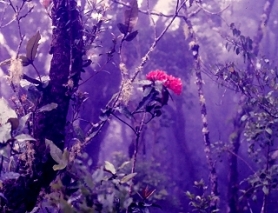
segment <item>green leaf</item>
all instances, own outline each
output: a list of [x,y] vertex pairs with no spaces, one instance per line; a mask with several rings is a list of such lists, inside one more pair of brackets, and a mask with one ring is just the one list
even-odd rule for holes
[[104,174],[103,168],[99,168],[101,169],[98,169],[93,173],[92,178],[95,183],[97,183],[103,180]]
[[79,125],[75,124],[74,123],[73,128],[75,133],[77,137],[80,141],[84,141],[85,140],[85,136],[84,132],[80,127]]
[[278,150],[274,151],[271,155],[271,159],[274,160],[278,159]]
[[19,119],[19,125],[17,129],[17,132],[20,133],[22,132],[25,126],[25,125],[31,114],[31,112],[27,114],[20,118]]
[[125,161],[125,163],[124,161],[118,169],[120,169],[118,170],[122,169],[127,165],[131,163],[130,161]]
[[130,0],[130,8],[126,9],[124,15],[125,13],[125,25],[127,26],[128,32],[132,32],[132,31],[136,24],[138,19],[138,5],[137,0]]
[[119,30],[122,34],[126,35],[128,31],[128,27],[125,25],[121,23],[118,23],[117,26]]
[[247,115],[243,115],[241,118],[241,121],[245,121],[248,117]]
[[109,117],[111,114],[112,110],[110,109],[105,109],[103,110],[102,111],[102,112],[99,117],[100,120],[102,121],[106,121]]
[[116,170],[113,164],[107,161],[105,161],[104,169],[108,172],[109,172],[114,175],[116,174]]
[[268,134],[272,135],[272,129],[268,128],[265,129],[265,130]]
[[129,181],[137,175],[137,173],[132,173],[130,174],[129,174],[123,177],[120,182],[123,183],[125,183]]
[[155,109],[154,112],[154,116],[159,117],[162,115],[162,111],[159,109]]
[[254,201],[258,200],[257,199],[257,195],[253,195],[251,199]]
[[263,186],[262,190],[266,196],[267,195],[269,194],[269,190],[267,186]]
[[136,82],[139,86],[148,86],[152,85],[152,81],[148,80],[140,80]]
[[19,142],[30,141],[35,141],[37,140],[30,135],[26,134],[21,134],[16,136],[15,135],[15,139]]
[[23,67],[24,65],[24,67],[27,66],[31,64],[29,59],[24,55],[20,55],[19,57],[21,61]]
[[30,62],[33,62],[36,56],[39,43],[38,45],[38,43],[41,38],[41,36],[39,32],[39,30],[37,33],[28,40],[26,48],[26,56]]
[[14,131],[18,128],[19,124],[19,119],[17,118],[10,118],[7,120],[8,121],[6,122],[11,124],[11,128],[13,132]]
[[137,36],[138,32],[137,30],[135,31],[134,31],[126,36],[125,39],[127,41],[131,41]]
[[143,97],[145,97],[149,95],[152,91],[153,89],[154,88],[148,85],[145,86],[143,86],[143,90],[144,88],[143,93]]
[[39,109],[38,108],[38,112],[50,111],[57,108],[58,106],[58,104],[56,103],[51,103],[49,104],[48,104],[44,106]]
[[53,166],[53,170],[55,171],[62,170],[65,168],[66,168],[67,165],[65,164],[57,164]]
[[62,157],[59,163],[58,164],[53,166],[53,169],[54,171],[61,170],[65,169],[68,164],[69,160],[69,152],[66,150],[65,150],[62,155]]
[[54,161],[58,163],[58,164],[62,161],[63,155],[62,151],[54,144],[51,140],[45,139],[46,147],[47,145],[50,149],[50,154]]
[[237,56],[240,52],[240,49],[238,48],[236,48],[236,54]]
[[148,92],[147,90],[148,93],[145,93],[148,95],[144,95],[143,99],[140,101],[135,111],[136,111],[142,108],[142,107],[147,105],[157,97],[158,94],[159,93],[152,88],[150,90],[147,88]]

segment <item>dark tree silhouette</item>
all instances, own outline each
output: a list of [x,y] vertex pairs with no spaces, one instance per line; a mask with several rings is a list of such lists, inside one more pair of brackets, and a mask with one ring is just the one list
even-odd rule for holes
[[[61,150],[64,146],[66,119],[71,95],[77,88],[80,77],[80,73],[82,69],[82,55],[84,55],[84,50],[82,37],[83,33],[83,28],[80,15],[75,1],[69,0],[53,0],[54,5],[51,12],[52,26],[54,27],[50,52],[53,56],[51,63],[50,74],[50,81],[47,87],[42,90],[42,97],[38,107],[40,107],[53,102],[58,104],[57,109],[49,112],[36,113],[34,120],[35,122],[34,135],[37,140],[29,149],[34,149],[35,153],[32,165],[32,174],[25,176],[21,176],[16,180],[8,180],[3,183],[4,195],[8,199],[6,212],[21,213],[32,210],[36,204],[39,193],[43,187],[49,187],[50,182],[54,179],[56,173],[53,169],[54,162],[50,155],[45,143],[45,139],[52,140]],[[22,166],[26,163],[22,161]]]

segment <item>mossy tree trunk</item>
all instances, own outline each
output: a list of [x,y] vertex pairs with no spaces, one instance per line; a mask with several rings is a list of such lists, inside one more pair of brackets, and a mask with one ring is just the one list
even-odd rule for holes
[[[27,161],[31,161],[30,171],[24,175],[23,174],[16,180],[6,180],[3,184],[3,193],[7,200],[5,212],[18,213],[24,213],[33,209],[36,204],[38,196],[42,188],[47,188],[56,175],[53,169],[54,162],[51,157],[45,143],[46,138],[54,142],[60,149],[64,149],[66,120],[70,101],[71,94],[77,89],[80,77],[80,73],[82,69],[82,57],[84,54],[84,45],[82,38],[83,27],[80,14],[77,7],[76,1],[72,0],[54,0],[51,14],[53,29],[52,42],[50,52],[53,56],[51,63],[50,74],[50,81],[47,87],[43,90],[43,94],[38,107],[53,103],[59,104],[57,108],[49,112],[36,113],[34,116],[34,137],[38,140],[29,146],[31,154],[24,154],[27,158],[23,164],[27,165]],[[20,171],[24,170],[23,166]]]

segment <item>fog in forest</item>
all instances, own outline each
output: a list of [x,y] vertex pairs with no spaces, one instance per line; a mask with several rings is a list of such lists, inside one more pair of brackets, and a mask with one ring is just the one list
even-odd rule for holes
[[111,0],[43,0],[39,1],[0,0],[0,208],[0,212],[33,213],[79,212],[126,213],[186,213],[190,212],[263,213],[278,213],[278,143],[278,71],[277,67],[278,47],[278,2],[274,0]]

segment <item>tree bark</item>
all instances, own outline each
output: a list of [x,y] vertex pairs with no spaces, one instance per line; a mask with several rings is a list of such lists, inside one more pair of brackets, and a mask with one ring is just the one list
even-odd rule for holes
[[238,211],[238,162],[237,160],[238,156],[237,156],[240,145],[240,141],[241,135],[245,124],[246,123],[241,121],[242,116],[247,113],[245,109],[244,111],[242,107],[240,107],[233,121],[234,130],[230,137],[231,149],[231,153],[229,153],[228,158],[229,167],[228,168],[228,194],[227,192],[228,204],[227,213],[239,212]]
[[[55,162],[51,157],[45,143],[46,138],[54,142],[60,149],[64,149],[66,119],[70,101],[71,94],[77,89],[82,67],[82,55],[84,55],[84,46],[82,38],[83,26],[81,22],[80,16],[75,0],[54,0],[51,14],[53,29],[52,43],[50,53],[54,55],[51,62],[50,75],[50,81],[48,85],[44,90],[38,108],[47,104],[54,103],[58,104],[57,108],[49,112],[34,113],[34,136],[37,141],[33,144],[29,146],[29,151],[35,153],[27,158],[25,164],[31,160],[31,171],[24,175],[23,174],[16,180],[7,180],[3,182],[3,193],[7,199],[6,208],[5,212],[12,213],[24,213],[33,209],[36,204],[38,196],[42,188],[48,187],[51,181],[55,178],[56,174],[52,168]],[[28,152],[23,154],[27,156]],[[22,166],[21,171],[25,169]]]
[[213,158],[211,148],[210,134],[208,126],[207,113],[206,100],[203,91],[203,80],[201,70],[201,58],[199,52],[200,47],[191,22],[187,17],[187,9],[185,5],[184,8],[185,15],[184,19],[185,23],[186,23],[190,33],[189,34],[190,41],[189,45],[191,50],[194,62],[194,70],[196,77],[196,84],[198,89],[198,93],[199,101],[201,109],[202,125],[202,130],[204,145],[204,151],[209,171],[210,191],[211,198],[210,203],[210,211],[214,211],[218,210],[220,198],[219,200],[218,181],[218,175],[216,171],[216,167]]

